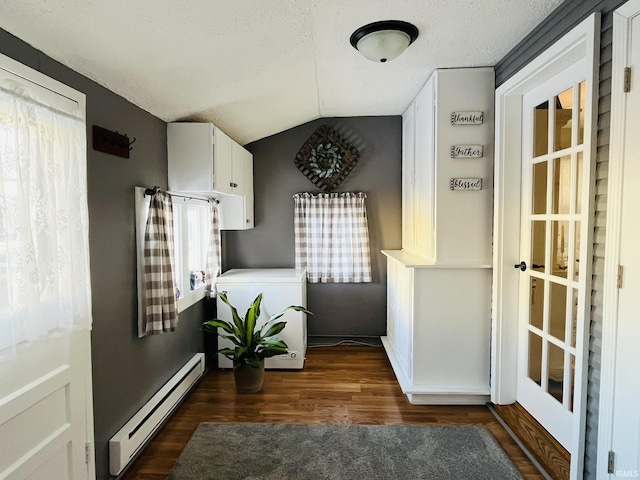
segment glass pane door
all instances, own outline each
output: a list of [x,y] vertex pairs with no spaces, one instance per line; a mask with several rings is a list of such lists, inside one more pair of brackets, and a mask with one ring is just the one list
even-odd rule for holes
[[529,198],[523,198],[523,253],[527,268],[522,279],[529,294],[521,297],[527,304],[522,306],[520,360],[518,387],[518,401],[537,418],[543,426],[563,444],[569,443],[571,428],[571,416],[574,406],[574,389],[576,349],[576,324],[579,316],[577,311],[580,286],[581,226],[584,220],[583,195],[586,169],[583,165],[584,133],[585,81],[552,80],[525,101],[525,115],[530,115],[528,125],[530,136],[523,153],[523,192]]

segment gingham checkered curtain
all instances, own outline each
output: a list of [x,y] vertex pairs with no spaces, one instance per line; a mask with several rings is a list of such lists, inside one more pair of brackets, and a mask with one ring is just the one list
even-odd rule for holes
[[174,270],[173,210],[171,196],[164,192],[157,190],[151,197],[144,241],[144,260],[145,302],[144,330],[146,335],[160,333],[175,330],[178,320],[176,305],[176,286]]
[[209,242],[207,250],[207,255],[205,271],[205,276],[206,288],[209,293],[212,289],[214,279],[220,275],[221,267],[221,244],[219,226],[217,203],[214,199],[210,199],[210,229]]
[[371,282],[371,266],[368,227],[365,203],[366,193],[334,193],[313,195],[308,193],[294,194],[295,268],[306,268],[308,282],[313,283],[354,283]]

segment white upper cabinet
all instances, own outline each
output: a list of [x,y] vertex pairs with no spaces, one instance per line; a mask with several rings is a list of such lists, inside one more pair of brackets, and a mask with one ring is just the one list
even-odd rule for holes
[[167,127],[168,147],[168,172],[169,190],[174,191],[205,194],[216,193],[239,195],[243,195],[249,187],[249,183],[246,177],[247,163],[252,163],[252,155],[211,123],[169,123]]
[[233,152],[234,168],[234,195],[225,195],[217,197],[220,201],[219,208],[220,229],[224,230],[242,230],[254,228],[254,203],[253,180],[253,157],[251,153],[234,142]]
[[217,127],[209,123],[184,123],[179,122],[167,124],[168,160],[168,183],[170,191],[219,197],[220,228],[224,230],[241,230],[252,228],[254,224],[253,213],[253,157],[251,153],[235,142]]
[[[491,264],[492,193],[494,72],[491,68],[437,69],[403,115],[403,250],[437,264]],[[483,115],[482,123],[467,124],[463,121],[452,122],[453,113],[473,117],[475,112]],[[459,182],[469,181],[482,187],[478,190],[452,190],[451,185],[457,178]],[[473,150],[477,156],[455,155],[451,152],[457,146],[459,152],[467,153]]]

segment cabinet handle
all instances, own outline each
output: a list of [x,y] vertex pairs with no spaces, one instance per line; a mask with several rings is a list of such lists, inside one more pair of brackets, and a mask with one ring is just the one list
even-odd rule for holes
[[234,187],[238,187],[238,184],[236,183],[231,182],[230,185],[230,186],[236,188]]
[[251,222],[250,219],[246,219],[246,223],[249,224]]

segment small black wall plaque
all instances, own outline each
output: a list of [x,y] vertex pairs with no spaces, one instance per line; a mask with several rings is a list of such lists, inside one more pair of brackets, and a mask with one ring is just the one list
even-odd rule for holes
[[126,134],[121,134],[117,132],[113,132],[99,126],[93,125],[93,149],[99,151],[111,154],[125,158],[129,158],[129,153],[132,149],[131,145],[135,142],[136,138],[134,137],[132,141]]

